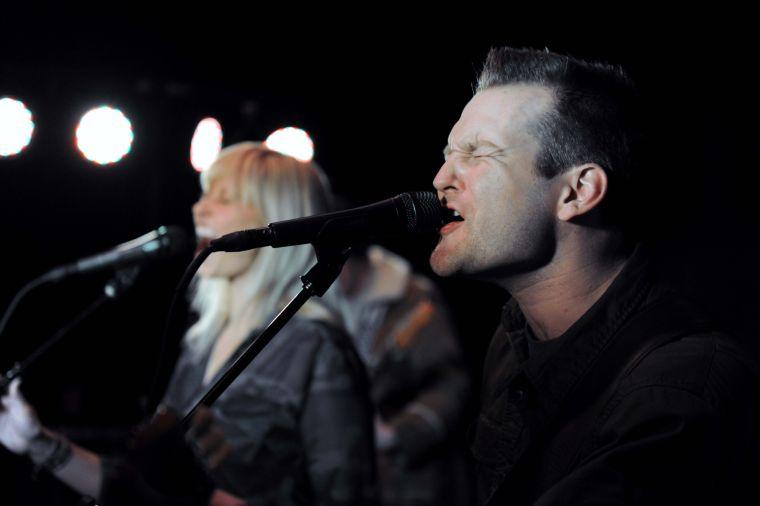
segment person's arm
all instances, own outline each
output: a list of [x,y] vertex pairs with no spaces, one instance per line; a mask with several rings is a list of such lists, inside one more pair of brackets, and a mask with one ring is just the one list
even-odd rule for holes
[[99,498],[102,481],[102,468],[100,458],[95,454],[70,442],[63,436],[42,427],[33,408],[27,403],[19,391],[20,380],[16,379],[11,384],[6,395],[2,397],[2,411],[0,411],[0,443],[12,452],[21,455],[26,455],[38,466],[48,470],[63,482],[81,494],[95,498]]
[[[68,459],[55,469],[51,469],[52,474],[57,478],[79,493],[96,499],[100,497],[102,482],[102,469],[101,460],[98,455],[75,444],[68,442],[70,446],[71,454]],[[53,438],[62,438],[64,437],[50,432],[43,428],[43,431]]]
[[404,456],[407,461],[414,462],[423,456],[433,448],[449,438],[460,418],[466,402],[466,397],[469,390],[469,377],[459,368],[452,365],[442,365],[430,380],[404,408],[386,421],[381,420],[378,428],[392,431],[395,446]]
[[[0,411],[0,444],[15,454],[28,456],[37,467],[46,469],[58,479],[79,493],[107,504],[132,504],[136,501],[148,505],[180,505],[184,506],[206,504],[201,493],[194,497],[169,497],[153,489],[132,465],[122,460],[105,460],[98,455],[70,442],[63,436],[41,426],[34,410],[24,399],[19,390],[20,381],[16,380],[10,386],[7,394],[3,396]],[[213,506],[237,506],[243,504],[238,498],[219,490],[212,494],[208,503]],[[108,497],[104,497],[104,485],[109,485]],[[109,480],[107,474],[113,475]]]
[[374,499],[374,459],[372,445],[371,405],[363,384],[354,367],[360,365],[357,357],[354,362],[347,356],[348,350],[342,350],[325,339],[315,358],[312,376],[300,420],[307,461],[307,469],[314,492],[314,504],[371,504]]
[[[387,433],[405,460],[413,462],[422,457],[430,450],[451,436],[451,432],[459,422],[465,407],[470,387],[469,377],[465,370],[459,346],[444,309],[432,295],[424,294],[410,311],[420,316],[409,320],[409,324],[395,332],[397,349],[386,355],[387,363],[381,363],[375,375],[375,401],[382,407],[388,400],[407,395],[411,389],[414,393],[403,408],[380,420],[378,426],[378,436]],[[393,446],[384,449],[382,445],[378,449],[394,450]]]

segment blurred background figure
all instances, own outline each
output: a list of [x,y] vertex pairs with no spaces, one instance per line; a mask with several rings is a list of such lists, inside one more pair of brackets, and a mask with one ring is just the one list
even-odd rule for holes
[[383,505],[469,504],[467,482],[462,449],[457,436],[470,388],[459,345],[445,307],[433,285],[427,278],[414,274],[406,260],[378,246],[370,246],[351,255],[338,281],[328,294],[328,301],[336,306],[369,372],[372,396],[375,407],[375,433],[378,463],[378,482]]
[[[188,330],[168,390],[155,418],[139,433],[132,453],[125,458],[103,457],[70,443],[62,436],[41,427],[32,408],[24,400],[15,383],[3,400],[0,416],[0,442],[14,453],[29,455],[32,460],[84,495],[95,497],[105,506],[120,504],[365,504],[373,502],[374,487],[371,404],[368,399],[366,375],[349,339],[336,324],[338,320],[319,300],[311,299],[210,409],[199,410],[189,433],[189,447],[202,466],[193,465],[194,459],[178,438],[165,437],[173,432],[171,419],[186,413],[243,349],[302,286],[297,279],[317,261],[310,245],[287,248],[212,254],[200,268],[192,304],[199,318]],[[192,210],[200,248],[213,238],[241,229],[264,226],[268,223],[328,211],[329,189],[323,173],[315,164],[301,162],[256,143],[246,142],[227,147],[201,177],[203,194]]]

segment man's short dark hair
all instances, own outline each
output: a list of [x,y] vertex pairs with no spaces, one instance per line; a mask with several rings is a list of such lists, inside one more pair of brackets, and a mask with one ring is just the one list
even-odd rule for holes
[[555,96],[555,107],[533,124],[534,132],[542,145],[537,161],[537,169],[544,177],[552,177],[573,166],[585,163],[597,163],[607,171],[609,176],[627,176],[634,170],[634,147],[639,142],[640,130],[636,118],[638,98],[634,85],[622,68],[602,63],[588,62],[546,50],[502,48],[491,48],[477,83],[477,91],[504,85],[519,84],[534,84],[550,88]]
[[536,121],[532,128],[541,145],[536,164],[538,172],[545,177],[550,178],[582,163],[596,163],[606,171],[610,182],[608,195],[603,206],[605,221],[615,223],[625,229],[631,229],[624,211],[633,184],[631,180],[639,171],[643,156],[640,100],[633,82],[621,67],[603,63],[589,62],[545,50],[502,48],[491,48],[478,79],[476,92],[503,85],[526,84],[540,85],[551,90],[555,98],[554,107]]

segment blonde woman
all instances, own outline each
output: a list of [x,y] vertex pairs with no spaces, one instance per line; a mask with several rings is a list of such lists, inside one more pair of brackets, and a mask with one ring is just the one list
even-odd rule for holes
[[[363,504],[372,502],[373,480],[371,416],[362,369],[348,338],[338,330],[333,315],[316,299],[310,300],[213,406],[196,417],[191,443],[211,482],[198,472],[181,473],[180,484],[165,485],[144,467],[157,467],[159,477],[167,474],[162,455],[176,450],[154,446],[150,458],[106,459],[76,446],[41,427],[14,385],[3,401],[6,409],[0,413],[0,442],[16,453],[26,454],[81,493],[100,499],[103,505],[144,503],[167,504]],[[310,246],[212,254],[200,268],[192,302],[199,319],[186,333],[181,354],[161,408],[184,414],[271,318],[301,287],[298,277],[317,261]],[[212,166],[201,177],[203,194],[192,210],[200,244],[233,231],[327,211],[328,187],[320,168],[270,150],[260,144],[248,142],[226,147]],[[149,426],[146,433],[159,429]],[[165,481],[178,481],[175,475]]]

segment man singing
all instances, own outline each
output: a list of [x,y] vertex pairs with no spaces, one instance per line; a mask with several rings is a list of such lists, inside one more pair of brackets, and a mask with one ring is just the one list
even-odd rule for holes
[[638,244],[629,219],[645,208],[657,179],[636,178],[647,163],[640,148],[641,107],[631,81],[621,69],[542,51],[501,48],[490,51],[473,97],[450,132],[444,162],[433,182],[442,203],[460,217],[444,227],[430,261],[435,272],[442,276],[463,275],[493,281],[512,294],[486,357],[480,415],[470,431],[471,445],[477,468],[481,504],[726,504],[745,501],[752,453],[757,451],[757,368],[725,333],[720,332],[687,301],[658,281],[646,250]]

